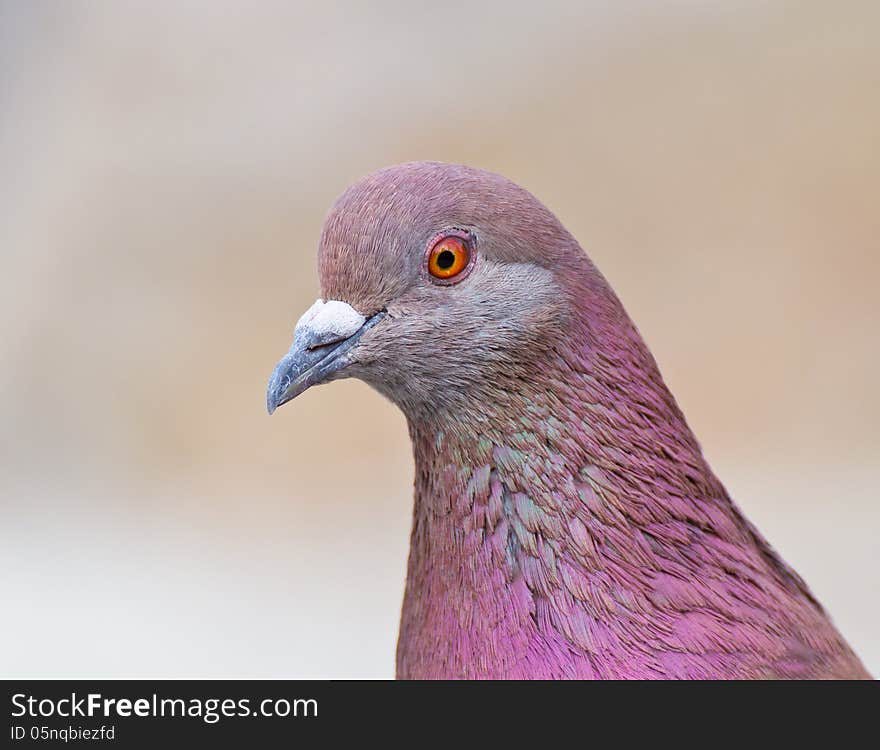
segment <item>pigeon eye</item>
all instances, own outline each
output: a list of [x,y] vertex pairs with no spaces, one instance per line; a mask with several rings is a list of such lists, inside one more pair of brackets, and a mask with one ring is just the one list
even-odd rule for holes
[[444,235],[435,241],[428,252],[428,269],[431,276],[442,281],[449,281],[460,275],[468,267],[470,259],[470,253],[467,242],[464,238],[454,235]]

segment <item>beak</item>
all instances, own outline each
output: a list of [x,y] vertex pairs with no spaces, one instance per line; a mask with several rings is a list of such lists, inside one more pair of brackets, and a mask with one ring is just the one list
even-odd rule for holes
[[269,414],[313,386],[325,382],[352,363],[351,352],[363,334],[382,320],[387,314],[382,310],[368,319],[345,302],[318,300],[302,317],[296,325],[293,344],[287,353],[276,366],[270,378],[267,391],[267,406]]

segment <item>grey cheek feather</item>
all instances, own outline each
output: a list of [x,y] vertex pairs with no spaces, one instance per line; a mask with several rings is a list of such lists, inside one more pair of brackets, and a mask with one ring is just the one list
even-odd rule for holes
[[461,408],[481,391],[527,370],[545,355],[541,343],[547,344],[553,341],[564,323],[565,300],[552,272],[533,263],[501,263],[488,258],[481,258],[480,266],[459,285],[448,287],[432,286],[429,280],[388,306],[389,318],[373,335],[365,338],[355,355],[358,360],[349,373],[367,382],[401,407],[408,414],[437,409],[439,403],[451,408]]

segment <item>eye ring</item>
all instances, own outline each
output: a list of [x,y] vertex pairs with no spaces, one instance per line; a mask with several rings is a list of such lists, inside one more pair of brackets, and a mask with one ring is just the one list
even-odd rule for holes
[[455,229],[441,232],[432,239],[428,246],[426,254],[426,270],[432,281],[439,284],[450,285],[463,280],[468,274],[473,264],[474,257],[472,235],[468,232]]

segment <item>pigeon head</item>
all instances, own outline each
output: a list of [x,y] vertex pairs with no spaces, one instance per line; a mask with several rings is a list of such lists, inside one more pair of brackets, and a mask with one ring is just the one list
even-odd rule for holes
[[297,323],[293,346],[274,370],[267,393],[270,413],[311,386],[343,377],[359,377],[398,404],[409,417],[428,419],[452,413],[457,419],[491,401],[498,391],[521,390],[523,383],[538,383],[550,352],[559,346],[563,331],[578,330],[567,318],[579,314],[591,286],[602,292],[607,288],[574,239],[551,212],[525,190],[498,175],[457,165],[417,162],[383,169],[355,183],[336,201],[325,222],[318,249],[322,297]]

